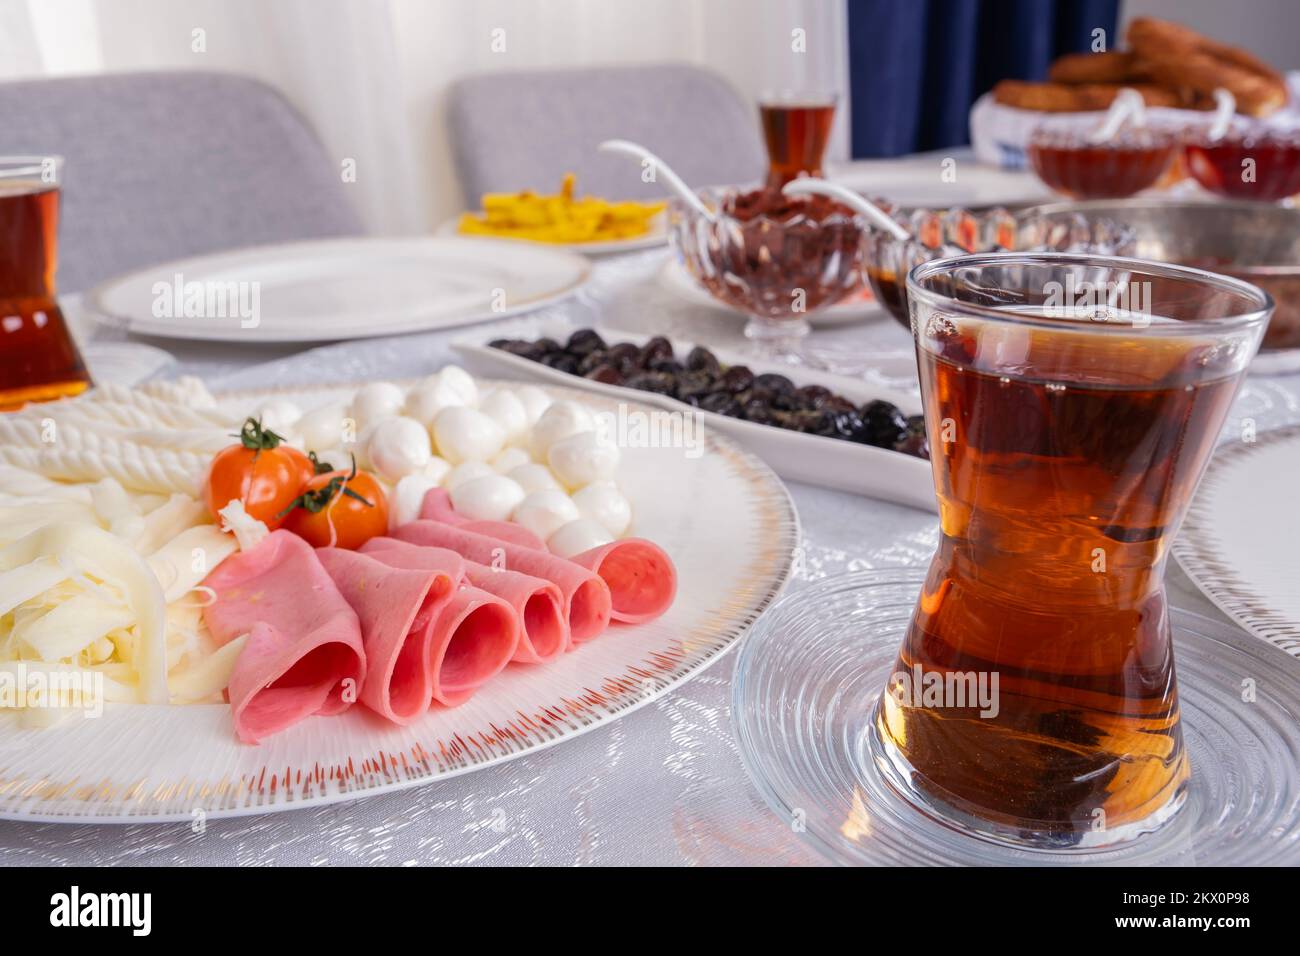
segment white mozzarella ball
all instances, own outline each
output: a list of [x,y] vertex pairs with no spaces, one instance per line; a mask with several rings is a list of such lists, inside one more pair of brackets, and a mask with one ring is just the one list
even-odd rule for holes
[[364,386],[354,395],[349,411],[358,429],[364,430],[385,419],[398,415],[404,404],[405,396],[399,387],[389,382],[376,382]]
[[612,478],[617,468],[619,457],[618,447],[611,442],[603,439],[596,432],[583,432],[569,437],[552,444],[548,452],[547,460],[556,477],[568,488],[580,488],[593,482]]
[[420,471],[421,475],[431,480],[437,485],[442,486],[452,469],[451,464],[444,459],[436,455],[432,455],[429,460]]
[[462,406],[454,406],[441,410],[434,419],[433,432],[439,454],[454,464],[469,461],[487,461],[496,455],[505,443],[505,432],[492,418],[475,409]]
[[584,518],[578,518],[555,531],[546,541],[549,550],[560,557],[569,558],[614,540],[608,531],[597,522]]
[[291,431],[298,431],[294,426],[303,416],[302,410],[294,403],[286,399],[275,399],[262,406],[259,412],[259,417],[263,427],[284,436]]
[[541,389],[532,385],[524,385],[514,390],[514,394],[519,399],[525,410],[529,427],[535,423],[552,403],[551,398]]
[[539,463],[528,463],[517,467],[507,472],[507,476],[518,483],[528,492],[549,488],[560,489],[561,487],[547,466]]
[[500,425],[505,433],[507,442],[513,442],[521,438],[527,430],[528,424],[527,414],[523,404],[513,393],[503,389],[495,389],[484,396],[479,404],[478,409],[490,417]]
[[514,511],[512,517],[514,521],[531,531],[544,541],[561,527],[581,517],[575,503],[559,488],[543,488],[527,494]]
[[525,497],[524,490],[517,483],[506,477],[495,473],[458,484],[450,493],[452,504],[456,512],[467,518],[479,520],[506,521]]
[[342,441],[344,420],[348,415],[347,409],[341,404],[335,404],[316,409],[305,414],[295,422],[295,429],[298,433],[306,450],[318,452],[322,450],[335,448]]
[[412,388],[405,399],[404,414],[430,427],[438,413],[445,408],[465,404],[457,392],[441,383],[435,376]]
[[437,487],[437,482],[422,474],[409,474],[400,479],[388,497],[389,517],[389,531],[418,519],[424,498],[428,491]]
[[583,406],[573,401],[561,400],[551,404],[532,427],[531,438],[531,448],[533,457],[540,461],[545,461],[550,447],[557,442],[576,434],[593,431],[595,426],[594,421],[589,411]]
[[439,382],[447,389],[461,397],[461,404],[469,406],[477,406],[479,401],[479,394],[477,384],[471,375],[463,369],[454,365],[447,365],[438,374]]
[[616,537],[625,533],[631,522],[631,505],[613,481],[601,480],[592,483],[575,492],[572,499],[582,517],[595,521]]
[[420,471],[432,456],[432,448],[428,432],[423,424],[413,419],[399,416],[382,421],[375,426],[368,437],[367,446],[368,456],[374,468],[381,477],[391,482]]
[[531,462],[531,458],[524,449],[516,447],[508,447],[495,456],[490,463],[494,469],[500,473],[507,474],[514,469]]
[[442,486],[449,490],[453,490],[461,484],[483,477],[497,474],[487,463],[478,461],[469,461],[452,468],[445,477]]

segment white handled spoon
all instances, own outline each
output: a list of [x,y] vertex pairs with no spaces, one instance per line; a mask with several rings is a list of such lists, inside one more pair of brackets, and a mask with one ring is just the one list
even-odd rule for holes
[[663,179],[673,192],[686,203],[699,215],[710,221],[716,221],[716,214],[706,206],[696,193],[660,158],[641,145],[629,141],[616,139],[604,141],[597,148],[603,152],[623,154],[638,159],[644,164],[650,164]]
[[835,199],[866,218],[874,226],[889,233],[900,242],[908,242],[912,237],[911,233],[893,219],[877,206],[859,194],[843,186],[813,177],[803,177],[791,181],[783,187],[782,192],[790,196],[816,194]]

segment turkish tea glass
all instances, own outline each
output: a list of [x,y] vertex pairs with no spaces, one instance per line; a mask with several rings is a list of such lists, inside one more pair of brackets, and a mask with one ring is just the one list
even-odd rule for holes
[[56,300],[57,242],[62,162],[58,157],[0,157],[0,411],[17,408],[24,404],[80,394],[92,382]]
[[1170,820],[1183,801],[1190,768],[1182,737],[1164,573],[1169,550],[1274,306],[1267,293],[1242,281],[1187,267],[1090,255],[1001,253],[958,257],[921,264],[908,275],[907,287],[941,526],[940,542],[889,681],[876,706],[871,741],[877,764],[899,794],[965,832],[1025,847],[1104,846],[1134,838]]
[[822,92],[781,91],[766,93],[759,98],[760,119],[769,161],[769,169],[766,184],[768,189],[779,190],[790,181],[802,176],[823,177],[822,163],[833,123],[837,97],[834,93]]

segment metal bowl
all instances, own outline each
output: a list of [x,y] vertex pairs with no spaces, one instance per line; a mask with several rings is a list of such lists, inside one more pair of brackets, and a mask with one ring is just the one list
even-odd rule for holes
[[1162,262],[1190,265],[1249,281],[1268,292],[1274,299],[1277,307],[1265,335],[1262,350],[1300,348],[1300,209],[1245,201],[1173,201],[1153,199],[1129,199],[1055,203],[1034,207],[1034,211],[1049,218],[1082,214],[1090,220],[1103,218],[1127,224],[1134,230],[1134,257]]

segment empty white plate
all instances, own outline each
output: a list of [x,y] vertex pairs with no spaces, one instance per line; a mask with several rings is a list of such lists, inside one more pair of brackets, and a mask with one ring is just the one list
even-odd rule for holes
[[1295,504],[1296,476],[1300,471],[1300,424],[1259,433],[1254,439],[1221,445],[1205,474],[1186,519],[1173,546],[1173,553],[1188,575],[1215,605],[1253,634],[1300,658],[1300,591],[1297,587],[1299,563],[1295,550],[1300,534],[1300,511]]
[[550,304],[573,293],[590,277],[588,260],[567,251],[518,242],[431,237],[404,238],[350,238],[253,247],[156,265],[105,283],[86,295],[86,309],[91,318],[135,333],[173,338],[257,343],[348,339],[438,329],[497,319]]

